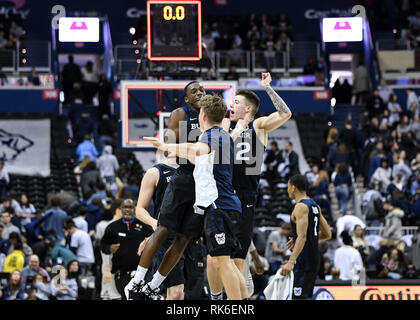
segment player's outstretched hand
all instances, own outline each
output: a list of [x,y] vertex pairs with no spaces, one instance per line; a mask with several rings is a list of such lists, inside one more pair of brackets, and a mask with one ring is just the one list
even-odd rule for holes
[[143,139],[147,141],[150,141],[153,145],[155,147],[159,149],[161,149],[163,145],[163,144],[158,138],[152,137],[144,137]]
[[269,86],[272,80],[270,73],[266,72],[268,73],[262,73],[262,77],[261,84],[263,87]]

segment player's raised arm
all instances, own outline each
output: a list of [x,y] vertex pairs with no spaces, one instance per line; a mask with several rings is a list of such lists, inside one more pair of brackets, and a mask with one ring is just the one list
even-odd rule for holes
[[293,269],[296,260],[303,249],[305,245],[307,236],[308,220],[308,213],[309,211],[307,206],[302,203],[297,203],[292,213],[296,220],[296,226],[297,238],[294,244],[293,251],[288,261],[282,268],[281,275],[288,275]]
[[148,169],[142,179],[136,210],[136,217],[141,221],[146,224],[150,225],[155,231],[157,227],[157,220],[152,217],[147,210],[150,204],[151,199],[152,199],[154,191],[159,180],[159,170],[153,166],[152,168]]
[[262,73],[262,77],[261,84],[269,96],[273,104],[277,111],[265,117],[261,117],[255,120],[254,125],[255,129],[263,129],[266,134],[276,129],[286,122],[292,115],[291,111],[287,105],[284,101],[275,91],[270,85],[272,79],[270,73]]
[[195,163],[195,157],[210,153],[210,148],[207,144],[199,142],[195,143],[183,143],[179,144],[167,143],[162,143],[159,139],[151,137],[144,137],[144,140],[150,141],[154,146],[160,150],[175,154],[177,157],[188,159],[190,162]]

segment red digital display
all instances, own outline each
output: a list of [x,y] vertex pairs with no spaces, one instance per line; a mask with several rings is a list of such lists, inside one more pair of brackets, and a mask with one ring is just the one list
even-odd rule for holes
[[148,59],[152,61],[197,61],[202,59],[202,50],[201,1],[195,0],[179,0],[169,1],[149,0],[147,3],[147,47]]

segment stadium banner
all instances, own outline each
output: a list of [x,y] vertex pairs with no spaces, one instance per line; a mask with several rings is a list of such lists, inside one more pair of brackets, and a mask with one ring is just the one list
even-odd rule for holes
[[51,126],[50,119],[24,120],[0,120],[0,159],[5,160],[5,166],[10,174],[14,174],[46,177],[50,175],[50,128]]
[[347,285],[327,286],[314,287],[313,300],[420,300],[420,284],[418,285],[377,285],[355,286]]

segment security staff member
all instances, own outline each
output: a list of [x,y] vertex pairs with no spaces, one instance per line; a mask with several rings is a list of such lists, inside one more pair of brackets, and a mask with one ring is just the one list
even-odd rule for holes
[[117,290],[121,295],[123,300],[126,300],[124,292],[124,287],[128,284],[138,265],[139,256],[144,245],[144,240],[152,234],[153,230],[150,226],[145,224],[135,217],[135,207],[132,199],[125,199],[122,203],[120,208],[122,213],[122,218],[109,224],[106,229],[103,237],[101,241],[101,250],[106,254],[113,254],[112,259],[112,268],[111,272],[114,276]]

